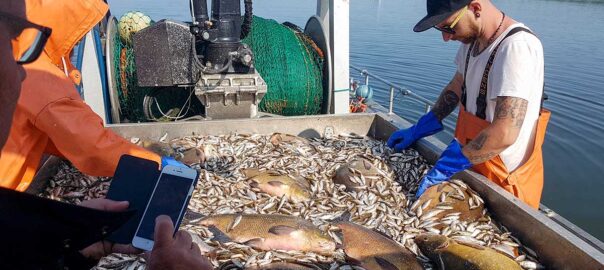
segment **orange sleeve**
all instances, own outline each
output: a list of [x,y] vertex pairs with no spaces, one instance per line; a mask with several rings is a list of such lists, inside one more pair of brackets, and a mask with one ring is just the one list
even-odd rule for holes
[[103,126],[101,118],[93,112],[91,108],[81,100],[65,97],[48,104],[37,116],[35,120],[35,126],[47,134],[58,151],[82,172],[94,176],[113,176],[121,155],[127,154],[154,161],[161,165],[161,156],[133,144]]

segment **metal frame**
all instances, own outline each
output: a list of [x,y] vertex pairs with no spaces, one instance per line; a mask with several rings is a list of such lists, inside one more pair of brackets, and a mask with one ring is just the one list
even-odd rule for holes
[[[562,226],[541,212],[531,208],[483,176],[470,171],[465,171],[456,176],[466,182],[484,198],[487,206],[498,222],[502,224],[514,234],[523,244],[537,252],[539,259],[547,268],[558,269],[604,269],[604,254],[601,248],[603,244],[586,233],[568,226]],[[200,135],[220,135],[236,133],[251,133],[268,134],[274,132],[294,134],[305,137],[319,137],[330,134],[353,133],[370,136],[380,140],[386,140],[393,131],[411,126],[411,123],[395,115],[379,112],[378,113],[289,117],[275,117],[256,119],[226,120],[174,123],[130,124],[110,125],[113,130],[124,137],[142,137],[152,139],[159,139],[167,134],[167,139],[195,134]],[[428,160],[434,162],[447,145],[434,138],[430,137],[418,141],[414,147]],[[584,241],[590,239],[595,241]]]
[[350,87],[349,82],[349,12],[350,0],[317,0],[317,10],[316,14],[319,18],[325,28],[330,30],[325,34],[328,38],[332,55],[330,56],[333,70],[333,113],[338,114],[349,113],[349,91]]

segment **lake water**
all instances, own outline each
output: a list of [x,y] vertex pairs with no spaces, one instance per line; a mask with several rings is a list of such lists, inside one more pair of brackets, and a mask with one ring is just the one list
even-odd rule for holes
[[[544,46],[546,91],[550,98],[545,106],[553,112],[544,147],[545,173],[545,184],[542,202],[549,207],[598,238],[604,241],[604,163],[599,156],[604,153],[604,30],[604,1],[495,0],[494,3],[508,15],[530,27],[540,38]],[[440,33],[434,30],[416,34],[411,29],[419,19],[425,15],[425,0],[353,0],[350,9],[350,51],[351,63],[364,68],[399,85],[406,87],[431,100],[435,100],[455,72],[453,60],[459,45],[455,42],[443,43]],[[275,19],[280,22],[289,21],[303,27],[316,8],[316,0],[254,0],[254,11],[257,16]],[[188,0],[153,1],[145,0],[109,0],[114,15],[119,16],[129,10],[143,11],[155,20],[166,18],[189,20]],[[395,108],[396,113],[414,122],[423,113],[423,106],[405,97],[399,96]],[[378,84],[373,84],[378,88],[374,96],[377,101],[387,105],[388,89]],[[451,119],[446,121],[446,133],[439,136],[444,141],[449,142],[455,124]],[[355,72],[350,73],[360,79]]]

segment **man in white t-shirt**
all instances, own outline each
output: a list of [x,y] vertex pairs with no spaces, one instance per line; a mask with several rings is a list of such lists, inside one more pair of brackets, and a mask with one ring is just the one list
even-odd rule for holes
[[417,193],[418,197],[429,187],[448,180],[456,173],[471,167],[533,207],[538,209],[543,185],[543,168],[541,147],[550,113],[541,109],[544,80],[543,48],[539,40],[527,27],[507,16],[488,0],[427,0],[428,14],[414,28],[415,33],[434,28],[441,31],[444,41],[454,40],[462,43],[455,60],[457,70],[451,82],[445,87],[431,112],[425,115],[411,128],[397,131],[389,138],[388,145],[398,151],[408,147],[418,139],[443,130],[441,121],[461,103],[454,139],[434,166],[422,180]]

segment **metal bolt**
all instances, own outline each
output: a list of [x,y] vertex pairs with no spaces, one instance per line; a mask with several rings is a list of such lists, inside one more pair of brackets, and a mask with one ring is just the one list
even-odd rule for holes
[[251,55],[247,54],[243,57],[244,64],[245,63],[251,63],[252,59]]

